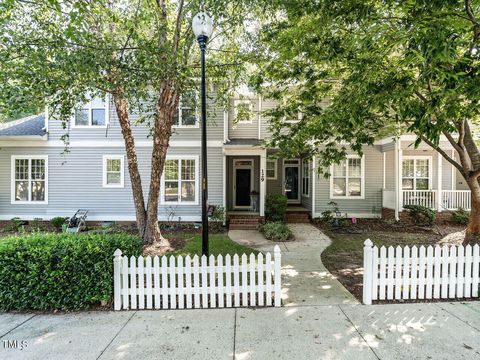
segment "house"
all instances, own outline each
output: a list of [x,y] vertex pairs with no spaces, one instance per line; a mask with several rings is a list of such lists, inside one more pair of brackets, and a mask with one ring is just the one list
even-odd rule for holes
[[[275,106],[275,102],[253,95],[231,99],[231,110],[227,112],[215,104],[213,91],[208,103],[208,204],[221,205],[227,209],[232,228],[252,228],[261,220],[265,212],[265,195],[270,193],[285,194],[290,205],[287,221],[302,221],[321,216],[322,211],[331,209],[330,201],[336,202],[343,216],[360,217],[399,216],[404,204],[422,204],[438,211],[470,207],[470,193],[463,179],[453,166],[423,143],[417,150],[413,148],[414,137],[410,135],[379,140],[374,146],[365,146],[362,158],[352,153],[345,161],[331,167],[331,177],[327,179],[317,174],[315,159],[274,159],[275,149],[262,148],[261,141],[269,137],[268,120],[262,115],[262,111]],[[95,99],[75,110],[67,130],[47,113],[5,124],[0,126],[0,220],[8,220],[14,217],[25,219],[40,218],[46,220],[56,216],[69,216],[80,208],[89,209],[89,221],[134,221],[135,215],[121,129],[111,99],[105,99]],[[194,96],[185,96],[179,107],[161,186],[159,220],[200,221],[200,131]],[[146,194],[148,189],[151,142],[148,128],[143,125],[134,126],[140,173]],[[254,112],[252,116],[235,121],[238,110],[245,106]],[[448,142],[442,140],[442,148],[453,155],[454,151]],[[69,151],[65,152],[65,144],[62,138],[67,131],[69,136]]]

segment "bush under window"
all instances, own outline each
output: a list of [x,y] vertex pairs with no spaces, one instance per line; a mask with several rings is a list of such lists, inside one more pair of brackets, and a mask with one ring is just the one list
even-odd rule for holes
[[113,253],[119,247],[126,256],[140,255],[142,251],[142,241],[138,237],[122,234],[47,234],[35,233],[27,236],[13,236],[5,238],[0,241],[0,309],[4,310],[19,309],[49,310],[54,309],[69,310],[86,309],[93,305],[97,305],[103,302],[109,302],[113,297]]

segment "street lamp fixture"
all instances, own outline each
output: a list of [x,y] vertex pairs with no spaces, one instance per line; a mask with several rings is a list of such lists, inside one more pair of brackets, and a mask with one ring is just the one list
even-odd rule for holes
[[202,124],[201,137],[201,145],[202,149],[201,153],[202,171],[202,248],[202,254],[208,256],[209,251],[208,230],[208,194],[207,171],[207,141],[206,108],[206,88],[205,65],[205,52],[207,43],[212,34],[213,28],[213,22],[210,16],[205,12],[200,12],[194,16],[192,22],[192,28],[200,47],[201,55],[201,120]]

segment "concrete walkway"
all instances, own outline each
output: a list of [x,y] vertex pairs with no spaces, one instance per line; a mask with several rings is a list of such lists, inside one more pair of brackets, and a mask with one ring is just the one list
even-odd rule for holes
[[[170,310],[118,312],[91,312],[53,315],[11,314],[0,313],[0,359],[39,359],[43,360],[96,359],[183,359],[190,360],[231,359],[238,360],[257,359],[261,360],[278,359],[351,359],[355,360],[372,359],[480,359],[480,302],[448,303],[381,305],[343,305],[307,306],[256,309]],[[26,347],[19,349],[22,341]]]
[[[309,224],[288,224],[295,237],[295,241],[278,243],[282,251],[282,302],[284,306],[317,305],[358,304],[358,302],[354,296],[344,288],[342,284],[326,269],[321,260],[321,253],[332,242],[328,237],[315,227]],[[269,251],[273,252],[274,242],[267,240],[257,230],[233,230],[228,233],[231,239],[237,242],[264,252]]]

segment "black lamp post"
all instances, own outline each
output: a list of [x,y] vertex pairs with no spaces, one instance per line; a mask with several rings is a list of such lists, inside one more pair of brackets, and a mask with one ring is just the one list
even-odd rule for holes
[[205,66],[205,51],[208,40],[211,36],[213,28],[213,21],[206,12],[200,12],[194,16],[192,23],[192,28],[200,46],[201,54],[201,117],[202,127],[201,134],[202,142],[201,140],[202,152],[201,158],[202,164],[202,180],[201,184],[202,188],[202,254],[208,256],[209,249],[208,230],[208,216],[207,212],[208,196],[207,167],[207,140],[206,109],[206,89]]

